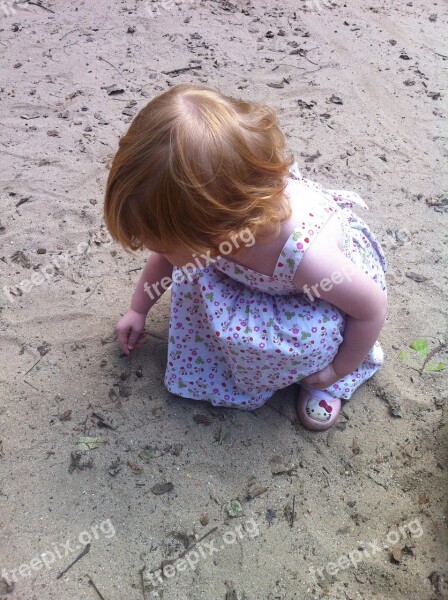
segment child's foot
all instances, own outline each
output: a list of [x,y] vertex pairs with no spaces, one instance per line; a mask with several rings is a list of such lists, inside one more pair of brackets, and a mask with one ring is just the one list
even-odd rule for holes
[[322,390],[307,388],[301,385],[297,403],[297,413],[302,424],[309,429],[319,431],[326,430],[333,426],[339,414],[341,407],[341,400],[332,396],[328,393]]

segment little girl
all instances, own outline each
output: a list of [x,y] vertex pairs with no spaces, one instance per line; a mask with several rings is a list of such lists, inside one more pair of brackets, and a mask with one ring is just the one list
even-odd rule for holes
[[310,429],[321,430],[331,427],[339,414],[342,399],[348,400],[357,388],[380,368],[384,355],[377,340],[386,316],[385,258],[381,246],[364,222],[350,210],[353,202],[367,208],[356,193],[329,191],[301,176],[293,157],[285,154],[285,140],[274,111],[263,104],[235,99],[208,87],[182,83],[155,97],[140,111],[121,140],[110,171],[105,196],[105,220],[111,235],[127,249],[146,248],[151,251],[127,312],[116,324],[119,344],[126,355],[142,344],[147,313],[166,289],[171,286],[171,310],[165,385],[170,392],[187,398],[210,401],[213,405],[252,410],[263,405],[278,389],[300,382],[296,408],[301,422]]

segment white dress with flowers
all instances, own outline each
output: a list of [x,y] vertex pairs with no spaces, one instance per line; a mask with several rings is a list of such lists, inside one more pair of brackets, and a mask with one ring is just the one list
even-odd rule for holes
[[[367,208],[358,195],[351,192],[324,190],[320,185],[302,177],[295,162],[290,170],[291,176],[288,180],[288,190],[292,198],[301,205],[299,212],[301,218],[283,247],[272,276],[259,273],[223,257],[189,277],[173,276],[168,354],[165,383],[169,391],[180,396],[209,402],[214,405],[251,410],[261,406],[279,389],[300,381],[304,377],[322,369],[332,362],[343,339],[345,316],[338,308],[318,298],[313,299],[294,289],[293,278],[304,254],[330,216],[337,211],[344,231],[344,253],[385,291],[386,262],[380,244],[364,222],[351,211],[352,202]],[[325,390],[335,397],[348,400],[357,388],[377,371],[383,362],[383,351],[377,341],[359,368]]]

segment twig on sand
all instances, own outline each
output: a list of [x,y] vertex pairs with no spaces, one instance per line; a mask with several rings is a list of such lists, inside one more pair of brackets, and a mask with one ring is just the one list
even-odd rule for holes
[[126,378],[124,381],[124,385],[127,385],[131,375],[132,371],[132,367],[133,357],[132,350],[129,350],[129,362],[128,371],[126,377]]
[[93,288],[90,292],[84,299],[84,305],[88,299],[94,294],[97,289],[99,284],[102,283],[103,279],[103,277],[100,281],[96,282]]
[[314,62],[309,59],[307,55],[309,51],[315,50],[318,48],[306,49],[307,50],[300,48],[299,49],[295,49],[290,52],[290,55],[298,55],[303,58],[304,58],[309,62],[315,66],[318,66],[318,63]]
[[[159,567],[155,569],[151,570],[150,575],[151,575],[163,569],[166,564],[172,564],[176,561],[183,558],[187,554],[198,544],[211,534],[218,530],[218,526],[216,526],[210,530],[200,538],[192,544],[176,558],[168,560],[163,560]],[[139,572],[142,574],[144,569]]]
[[37,365],[41,360],[42,360],[43,356],[40,356],[40,357],[33,365],[24,375],[25,378]]
[[121,71],[114,65],[109,61],[100,56],[97,56],[98,60],[101,60],[105,62],[114,68],[117,72],[121,74]]
[[60,572],[56,578],[57,579],[59,579],[71,568],[84,556],[90,551],[91,544],[90,543],[85,546],[85,547],[79,555],[71,562],[64,570]]
[[89,578],[88,582],[93,588],[96,592],[101,600],[105,600],[104,596],[102,595],[95,584],[91,578]]
[[[200,538],[193,543],[184,551],[178,556],[176,560],[183,558],[184,556],[190,552],[193,548],[207,537],[213,533],[218,530],[218,526],[216,526],[210,530]],[[173,561],[166,561],[169,562],[175,562]]]
[[55,14],[55,11],[43,5],[42,4],[40,1],[35,2],[28,0],[27,4],[37,6],[45,10],[54,14]]
[[61,41],[70,34],[77,31],[81,31],[81,29],[77,28],[72,30],[71,30],[67,32],[60,38],[59,37],[59,41]]
[[295,513],[295,500],[296,496],[295,495],[293,496],[292,507],[291,519],[290,528],[292,529],[294,525]]
[[142,589],[143,600],[146,600],[146,595],[144,579],[144,572],[146,569],[145,565],[139,572],[140,576],[140,580]]
[[379,486],[385,489],[386,490],[388,490],[388,486],[378,481],[369,474],[367,474],[367,477]]
[[424,371],[424,369],[429,360],[441,350],[445,347],[445,343],[444,342],[440,342],[437,346],[430,351],[425,358],[422,366],[419,372],[421,376],[422,375]]
[[163,71],[162,73],[165,75],[176,75],[191,70],[198,69],[202,69],[202,65],[193,65],[187,67],[175,69],[167,72]]
[[188,552],[207,537],[213,533],[218,530],[218,526],[216,526],[210,530],[200,538],[193,543],[186,551],[181,554],[181,557],[188,553]]
[[25,380],[24,379],[24,383],[25,383],[35,390],[36,391],[40,393],[42,393],[42,391],[37,388],[29,382]]

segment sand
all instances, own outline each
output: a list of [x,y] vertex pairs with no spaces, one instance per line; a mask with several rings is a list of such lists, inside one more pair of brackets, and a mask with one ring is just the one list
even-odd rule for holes
[[[448,53],[442,37],[447,15],[445,2],[291,1],[63,2],[45,1],[27,5],[0,4],[1,197],[0,254],[1,399],[0,562],[0,598],[24,600],[89,598],[186,600],[397,599],[439,600],[446,597],[443,502],[446,471],[444,460],[446,377],[443,371],[420,370],[425,360],[408,346],[417,339],[426,340],[433,355],[427,364],[446,364],[443,233],[447,200],[442,178],[446,132],[443,75]],[[295,388],[283,389],[262,408],[250,414],[171,396],[163,386],[169,307],[168,293],[153,309],[148,320],[149,340],[131,361],[121,356],[112,329],[126,309],[146,255],[126,253],[109,239],[102,223],[102,202],[110,161],[133,116],[152,96],[179,82],[203,82],[232,95],[265,101],[277,109],[288,143],[305,175],[328,186],[358,191],[370,208],[368,214],[359,209],[384,246],[388,259],[389,313],[381,338],[387,359],[379,373],[346,404],[338,427],[324,433],[307,432],[297,422],[294,405]],[[90,541],[89,552],[57,579]],[[82,450],[81,437],[95,438],[96,448]],[[161,581],[152,572],[172,560]]]

